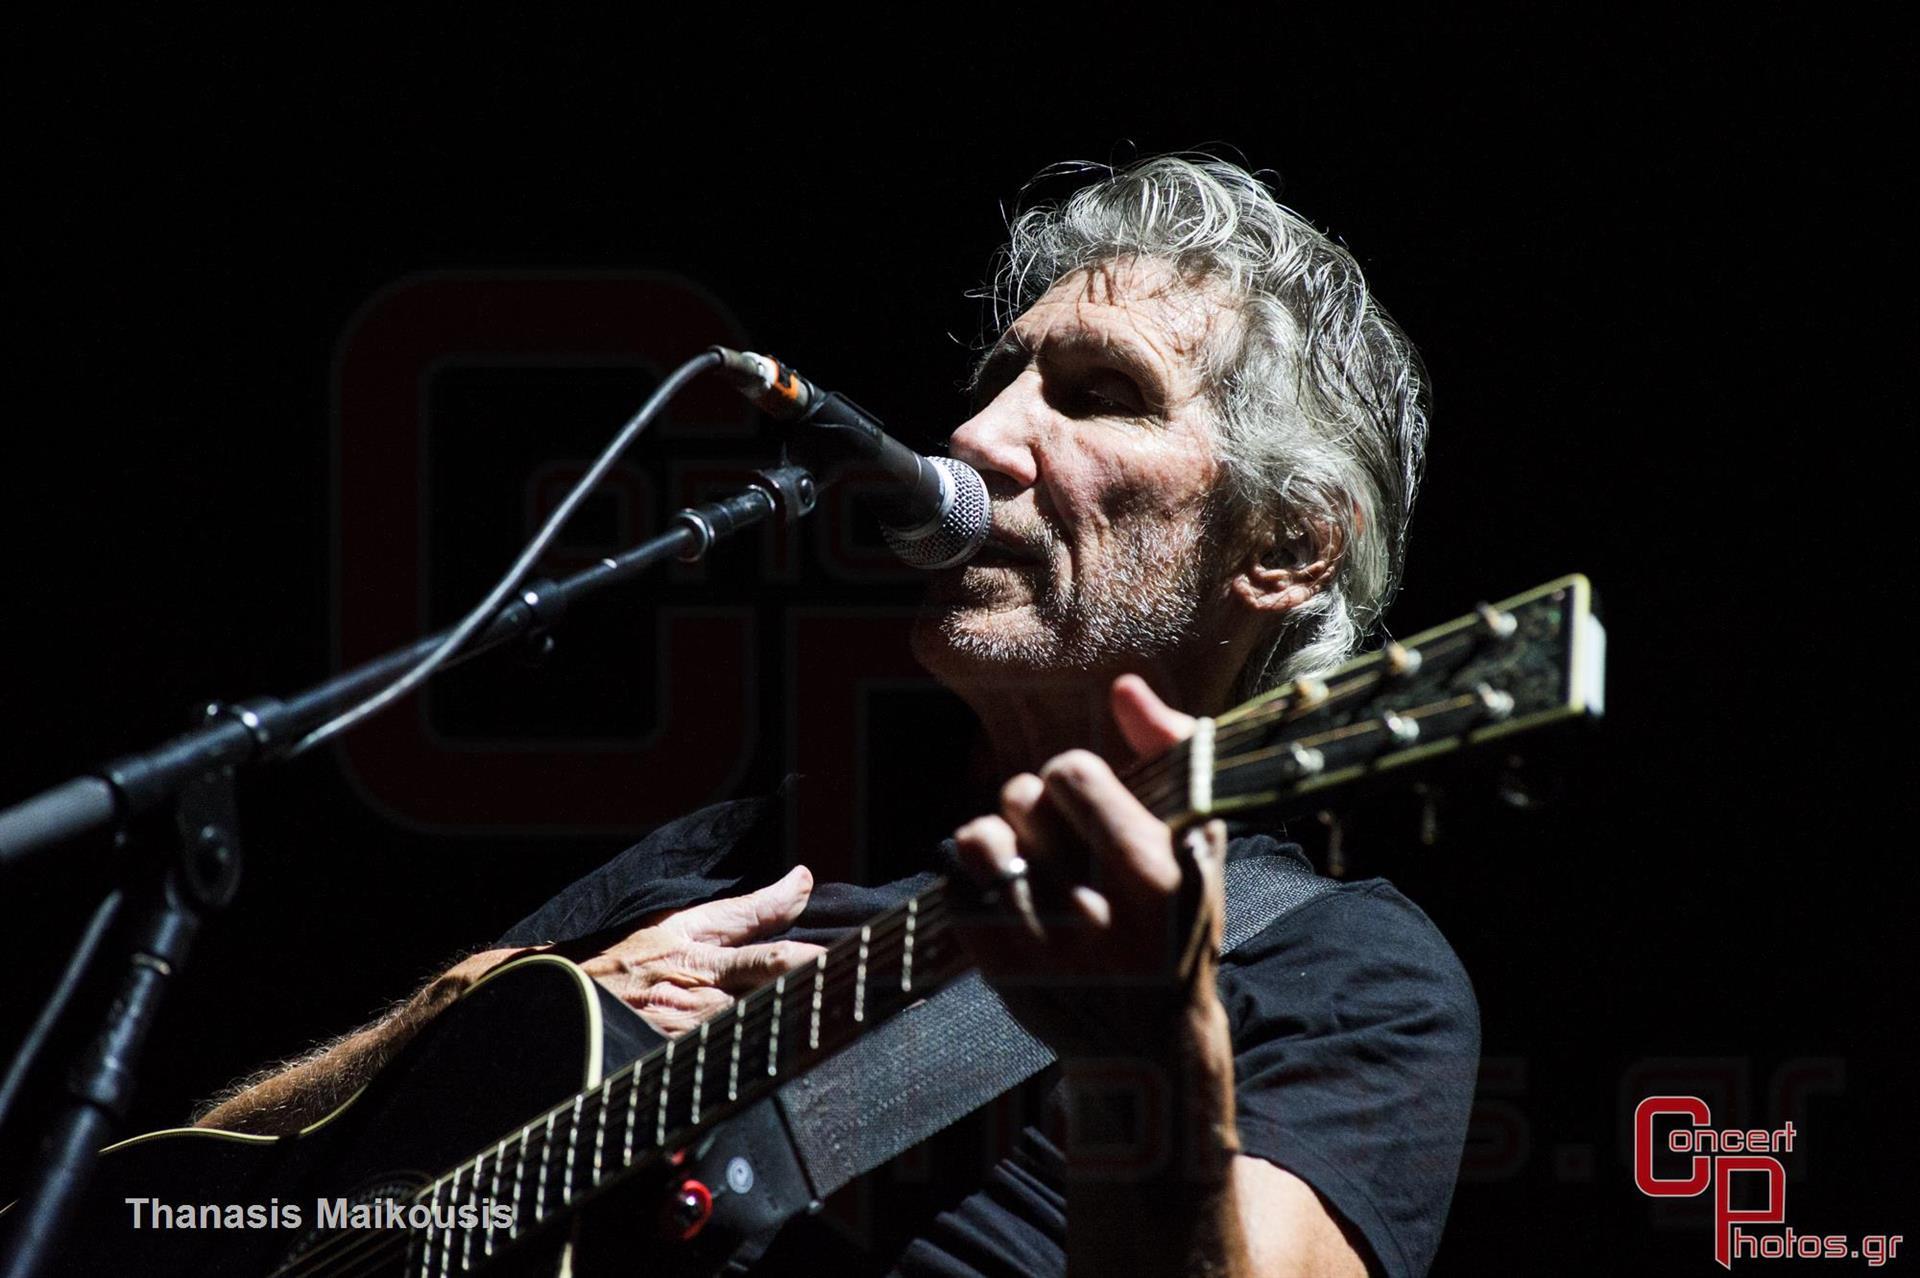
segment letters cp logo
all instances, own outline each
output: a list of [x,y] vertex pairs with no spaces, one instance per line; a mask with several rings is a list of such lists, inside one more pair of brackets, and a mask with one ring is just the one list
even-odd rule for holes
[[[1754,1148],[1791,1150],[1794,1131],[1791,1121],[1779,1132],[1705,1132],[1710,1140],[1700,1140],[1700,1129],[1710,1128],[1711,1117],[1708,1105],[1697,1097],[1657,1096],[1644,1099],[1636,1108],[1634,1119],[1634,1167],[1636,1186],[1652,1197],[1693,1197],[1713,1189],[1715,1258],[1724,1267],[1731,1268],[1731,1238],[1735,1225],[1782,1223],[1785,1215],[1785,1169],[1771,1154],[1746,1152]],[[1687,1175],[1675,1177],[1656,1176],[1654,1164],[1656,1118],[1675,1115],[1689,1121],[1673,1127],[1664,1143],[1669,1150],[1691,1153]],[[1732,1206],[1732,1177],[1742,1172],[1766,1177],[1766,1208],[1737,1209]],[[1702,1148],[1720,1150],[1730,1143],[1743,1152],[1705,1154],[1692,1152]]]
[[[665,273],[439,274],[407,278],[381,292],[349,323],[337,350],[333,377],[335,649],[341,668],[367,660],[450,622],[477,599],[660,377],[710,344],[746,345],[737,324],[714,298],[691,282]],[[650,825],[725,790],[750,756],[754,736],[753,617],[747,608],[715,602],[685,573],[661,575],[633,595],[634,669],[659,671],[628,720],[594,734],[534,736],[484,720],[495,683],[474,683],[457,708],[469,718],[448,729],[418,696],[346,734],[337,746],[349,777],[369,803],[409,825],[438,830],[600,831]],[[535,575],[561,576],[640,539],[664,511],[712,497],[720,476],[688,461],[751,445],[752,412],[714,378],[681,395],[604,486],[597,526],[563,538]],[[556,435],[551,392],[579,397],[600,388],[589,426]],[[697,663],[700,678],[678,675]]]

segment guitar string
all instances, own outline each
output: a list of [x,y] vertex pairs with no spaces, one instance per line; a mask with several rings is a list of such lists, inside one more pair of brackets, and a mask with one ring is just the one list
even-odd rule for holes
[[[1297,697],[1281,697],[1220,728],[1215,740],[1215,751],[1221,751],[1294,716]],[[1190,763],[1190,742],[1182,740],[1161,753],[1122,774],[1120,779],[1132,789],[1149,784],[1159,788],[1182,779],[1178,774]],[[1328,707],[1379,682],[1379,674],[1367,669],[1341,684],[1329,686],[1327,697],[1313,708]]]
[[[897,908],[870,927],[870,960],[890,960],[894,955],[889,941],[904,924],[904,910]],[[837,994],[843,991],[850,977],[844,961],[852,952],[850,947],[841,952],[839,964],[830,961],[825,988]],[[1357,724],[1345,725],[1300,740],[1308,742],[1326,742],[1335,736],[1377,731],[1381,726],[1370,721]],[[1223,770],[1261,761],[1272,755],[1278,747],[1269,747],[1249,753],[1231,755],[1216,765]],[[1434,711],[1461,707],[1472,701],[1465,696],[1408,711],[1409,717]],[[750,1007],[741,1016],[749,1025],[756,1009]],[[922,920],[930,919],[930,912],[922,910]],[[643,1075],[645,1061],[636,1072]],[[931,891],[922,901],[930,901]]]
[[[369,1258],[365,1244],[387,1242],[401,1246],[417,1235],[428,1246],[441,1246],[438,1228],[432,1234],[404,1235],[396,1239],[352,1233],[341,1234],[279,1272],[288,1275],[336,1272],[335,1267]],[[658,1097],[658,1071],[646,1071],[637,1085],[605,1092],[597,1088],[578,1097],[577,1101],[593,1100],[592,1109],[583,1108],[578,1125],[570,1125],[564,1144],[573,1147],[580,1131],[592,1129],[602,1111],[609,1112],[622,1108],[633,1091]],[[512,1161],[525,1165],[539,1163],[545,1174],[533,1183],[536,1191],[543,1180],[550,1189],[558,1168],[545,1158],[550,1140],[545,1124],[537,1120],[522,1130],[530,1134],[523,1140],[510,1142],[517,1149]],[[691,1113],[691,1080],[688,1074],[674,1074],[667,1092],[670,1108]],[[622,1157],[613,1175],[619,1178],[627,1169],[663,1152],[650,1138],[641,1156],[629,1162]],[[690,1137],[701,1124],[690,1119],[677,1125],[665,1148],[670,1148]],[[472,1201],[459,1193],[462,1177],[455,1181],[455,1193],[449,1196],[446,1206],[452,1210]],[[810,1004],[783,1012],[783,1020],[798,1021],[810,1016]],[[797,1055],[784,1064],[783,1073],[790,1074],[813,1053],[809,1051]],[[721,1105],[702,1105],[703,1122],[714,1122],[713,1116]],[[605,1176],[586,1186],[584,1192],[590,1195],[606,1184]],[[445,1246],[459,1246],[474,1229],[458,1229],[458,1243],[450,1240]],[[528,1192],[524,1187],[511,1201],[517,1209]],[[718,1079],[710,1079],[715,1067],[710,1064],[704,1072],[718,1089]],[[551,1138],[556,1150],[564,1143],[556,1131]],[[435,1201],[439,1185],[447,1183],[444,1178],[433,1183]],[[831,992],[837,996],[845,987],[839,982]],[[529,1227],[537,1227],[545,1221],[537,1217]],[[392,1247],[383,1245],[379,1250],[382,1255]],[[426,1200],[424,1189],[416,1198]],[[686,1042],[685,1035],[675,1042]]]
[[[1293,713],[1297,697],[1282,695],[1220,728],[1215,740],[1217,750],[1254,732],[1261,731],[1274,722],[1283,720]],[[1167,775],[1170,769],[1182,768],[1189,763],[1189,739],[1184,739],[1123,774],[1122,781],[1159,782],[1176,778]],[[1335,690],[1330,687],[1328,697],[1321,705],[1331,705],[1337,698]],[[1351,689],[1351,682],[1339,686],[1339,694],[1344,694]]]
[[[1183,774],[1190,764],[1189,746],[1183,741],[1138,768],[1120,777],[1149,810],[1159,811],[1161,805],[1185,799],[1180,789],[1188,779]],[[1213,745],[1218,756],[1247,744],[1251,738],[1263,737],[1270,728],[1294,718],[1294,702],[1289,698],[1276,705],[1251,712],[1248,716],[1221,729]],[[1369,670],[1340,685],[1329,688],[1327,697],[1314,708],[1331,707],[1350,697],[1370,690],[1382,681],[1382,676]],[[1244,757],[1217,759],[1213,770],[1218,773],[1247,761]],[[1167,808],[1167,814],[1172,815],[1180,809]]]
[[[594,1097],[596,1104],[596,1117],[600,1109],[619,1108],[634,1090],[643,1090],[657,1097],[659,1088],[646,1086],[647,1082],[657,1079],[659,1072],[642,1068],[639,1072],[628,1068],[609,1082],[619,1082],[623,1074],[630,1083],[625,1092],[613,1088],[601,1100],[601,1088],[585,1094]],[[330,1268],[336,1264],[355,1263],[372,1257],[363,1247],[355,1246],[346,1252],[336,1255],[323,1255],[317,1250],[301,1257],[302,1264],[276,1272],[287,1276],[320,1273],[319,1265]],[[524,1163],[541,1156],[547,1148],[547,1128],[541,1117],[537,1117],[521,1129],[532,1138],[514,1142],[519,1151],[514,1161]],[[411,1235],[369,1235],[355,1241],[371,1241],[378,1244],[382,1256],[394,1246],[403,1245],[410,1241]],[[920,926],[926,929],[930,935],[945,927],[946,921],[943,913],[922,911]],[[810,1016],[810,1004],[797,999],[792,1009],[783,1009],[782,1019],[800,1019],[804,1016]],[[668,1094],[670,1101],[691,1095],[691,1081],[683,1075],[684,1084],[679,1086],[670,1085]],[[453,1184],[468,1178],[462,1172],[476,1161],[484,1160],[484,1153],[479,1160],[467,1160],[453,1176]],[[831,988],[837,993],[844,990],[846,982],[843,976],[831,983]],[[885,954],[878,956],[882,964],[893,957],[893,947],[887,944]],[[646,1152],[649,1157],[660,1151],[650,1142]],[[556,1113],[570,1108],[573,1102],[568,1102],[555,1108]],[[457,1206],[460,1200],[456,1194],[449,1199],[449,1206]],[[446,1175],[431,1183],[436,1186],[447,1181]],[[870,941],[869,963],[876,960]],[[353,1236],[344,1235],[330,1241],[337,1243]],[[677,1042],[687,1041],[683,1035]],[[787,1068],[799,1061],[797,1057]],[[424,1196],[424,1188],[417,1197]],[[648,1062],[644,1060],[639,1063],[643,1066]],[[514,1203],[518,1207],[518,1196]]]
[[[1376,656],[1366,668],[1357,670],[1338,683],[1328,683],[1325,698],[1296,713],[1296,697],[1282,697],[1253,710],[1222,728],[1216,737],[1214,749],[1218,755],[1246,745],[1250,737],[1263,736],[1272,727],[1328,710],[1354,697],[1379,690],[1396,676]],[[1185,778],[1179,775],[1191,761],[1184,741],[1122,775],[1121,779],[1138,795],[1147,786],[1162,803],[1183,798],[1178,789]],[[1419,649],[1424,658],[1445,659],[1477,646],[1481,637],[1471,630],[1437,639]],[[1220,761],[1214,767],[1215,773],[1273,756],[1273,748],[1253,755]],[[1399,711],[1403,717],[1413,718],[1430,711],[1435,702],[1423,707]],[[1320,739],[1313,737],[1291,739],[1280,746]]]
[[[507,1138],[518,1151],[513,1160],[524,1165],[542,1157],[548,1147],[547,1115],[570,1111],[578,1099],[593,1099],[596,1119],[600,1109],[622,1108],[636,1091],[657,1099],[660,1089],[654,1084],[662,1071],[646,1067],[661,1059],[662,1048],[610,1076],[601,1086],[579,1094],[522,1125],[521,1139]],[[393,1245],[405,1245],[414,1235],[410,1233],[395,1235],[390,1231],[344,1231],[274,1272],[274,1278],[299,1278],[331,1270],[337,1264],[356,1263],[367,1257],[364,1243],[377,1243],[383,1252]],[[937,885],[922,896],[916,919],[916,944],[932,945],[948,923],[943,887]],[[905,910],[899,909],[898,927],[889,926],[885,937],[874,936],[880,924],[869,925],[869,966],[885,966],[898,954],[904,954]],[[488,1151],[463,1161],[452,1171],[436,1178],[414,1194],[417,1202],[449,1180],[457,1186],[476,1163],[482,1163],[500,1144],[496,1141]],[[669,1107],[690,1109],[692,1087],[690,1074],[671,1075],[667,1093]],[[781,1024],[811,1020],[810,986],[804,982],[798,987],[810,996],[798,998],[781,1008]],[[822,982],[823,996],[843,995],[854,976],[843,963]],[[771,1006],[763,1017],[756,1017],[754,1008],[743,1014],[742,1023],[755,1035],[772,1024]],[[788,1073],[814,1049],[803,1049],[781,1066],[781,1073]],[[650,1140],[644,1155],[620,1167],[621,1172],[660,1151]],[[449,1207],[461,1205],[457,1193],[449,1198]],[[721,1023],[729,1013],[722,1012],[708,1023]],[[896,949],[890,942],[897,935],[904,942]],[[690,1033],[673,1040],[676,1044],[688,1041]],[[683,1097],[690,1103],[683,1106],[674,1106]],[[754,996],[749,995],[733,1006],[738,1007]],[[543,1179],[550,1179],[554,1171],[550,1167]],[[513,1199],[516,1208],[525,1191]],[[708,1113],[719,1106],[702,1106]],[[623,1091],[618,1085],[624,1080],[628,1084]],[[698,1127],[697,1121],[684,1125]]]
[[[596,1114],[629,1107],[635,1092],[650,1092],[657,1099],[663,1089],[668,1111],[679,1094],[685,1093],[691,1111],[692,1077],[682,1074],[679,1085],[670,1073],[666,1089],[654,1085],[667,1068],[661,1048],[611,1076],[605,1083],[536,1116],[521,1127],[518,1140],[508,1138],[517,1151],[513,1160],[523,1168],[536,1158],[542,1159],[541,1183],[551,1177],[551,1160],[546,1158],[552,1126],[544,1120],[570,1108],[583,1097],[594,1100]],[[340,1266],[382,1261],[397,1247],[409,1247],[417,1236],[423,1248],[435,1246],[442,1231],[437,1228],[417,1234],[366,1230],[342,1233],[274,1273],[276,1278],[309,1278],[324,1271],[342,1274]],[[868,925],[868,964],[888,964],[895,956],[893,941],[897,935],[904,942],[905,910],[896,906],[881,923]],[[774,1006],[754,1007],[751,1002],[768,987],[762,987],[729,1009],[734,1018],[758,1037],[761,1029],[771,1030]],[[457,1190],[471,1168],[486,1161],[485,1150],[429,1183],[414,1195],[416,1202],[430,1191],[436,1200],[442,1183],[455,1186],[447,1205],[451,1210],[461,1205]],[[938,886],[929,890],[916,917],[916,928],[926,930],[929,943],[947,925],[943,900],[932,913],[925,908],[926,897],[938,896]],[[821,989],[840,995],[851,978],[844,960],[854,952],[844,948],[837,964],[830,958]],[[803,977],[802,996],[780,1007],[780,1021],[811,1019],[811,1004]],[[629,1162],[623,1157],[617,1175],[664,1150],[650,1139],[643,1157]],[[1224,769],[1243,763],[1245,756],[1232,756],[1215,766]],[[579,1123],[569,1124],[568,1143],[576,1139]],[[511,1200],[517,1212],[524,1187]],[[875,954],[876,928],[884,952]],[[699,1119],[693,1116],[686,1125],[698,1127]],[[800,1053],[784,1069],[805,1058]],[[538,1228],[544,1222],[536,1218],[529,1227]],[[1141,796],[1145,802],[1155,793],[1150,790]],[[491,1145],[498,1159],[499,1141]],[[724,1013],[708,1023],[721,1023]],[[462,1228],[461,1239],[472,1231]]]
[[[626,1069],[617,1072],[599,1087],[583,1093],[555,1108],[555,1113],[571,1109],[576,1100],[586,1098],[594,1100],[596,1119],[601,1108],[611,1109],[623,1106],[633,1092],[638,1091],[658,1096],[658,1086],[648,1086],[660,1077],[660,1069]],[[330,1266],[360,1257],[363,1249],[357,1246],[342,1254],[333,1254],[343,1242],[361,1241],[353,1234],[340,1234],[318,1249],[302,1255],[297,1263],[276,1271],[277,1275],[291,1276],[319,1272],[315,1264]],[[546,1111],[522,1126],[519,1139],[507,1138],[516,1149],[515,1162],[529,1164],[541,1157],[547,1146]],[[438,1177],[416,1194],[416,1200],[423,1200],[430,1189],[434,1192],[451,1177],[456,1184],[466,1178],[465,1173],[477,1162],[483,1162],[489,1153],[497,1152],[499,1141],[490,1150],[465,1161],[451,1173]],[[934,910],[922,910],[917,921],[918,930],[931,933],[944,926],[944,912],[936,901]],[[782,1008],[782,1022],[811,1018],[811,1000],[796,999]],[[691,1085],[684,1073],[675,1076],[668,1092],[669,1102],[690,1094]],[[770,1006],[765,1009],[766,1015],[742,1021],[744,1025],[751,1025],[755,1037],[764,1042],[766,1038],[758,1032],[768,1027],[772,1019]],[[826,983],[826,990],[837,996],[845,989],[845,979],[836,972],[835,978]],[[890,945],[886,954],[875,956],[870,943],[869,962],[890,962],[893,956]],[[635,1064],[645,1066],[653,1057],[653,1053]],[[724,1012],[708,1023],[724,1022]],[[656,1151],[650,1141],[646,1152],[649,1157]],[[687,1035],[673,1040],[678,1043],[687,1041]],[[792,1041],[801,1041],[797,1031]],[[624,1080],[628,1085],[623,1089],[618,1085]],[[520,1205],[516,1196],[514,1205]],[[791,1060],[786,1068],[791,1069]]]
[[[277,1278],[340,1272],[336,1267],[384,1257],[395,1246],[408,1245],[418,1237],[424,1246],[438,1246],[439,1229],[399,1235],[364,1230],[339,1233],[320,1247],[299,1257],[297,1262],[276,1271]],[[542,1181],[551,1182],[554,1168],[541,1160],[549,1145],[544,1114],[523,1125],[515,1135],[495,1144],[490,1150],[461,1164],[451,1175],[455,1185],[466,1178],[463,1171],[497,1153],[501,1142],[515,1150],[508,1160],[523,1167],[540,1166],[545,1172],[529,1185],[524,1182],[510,1200],[518,1213],[528,1192],[537,1192]],[[593,1101],[593,1118],[597,1120],[602,1109],[611,1112],[625,1108],[634,1093],[658,1095],[658,1068],[634,1074],[625,1070],[608,1080],[608,1084],[577,1095],[576,1099],[587,1098]],[[646,1147],[630,1162],[620,1157],[615,1176],[659,1153],[649,1134]],[[673,1076],[668,1092],[669,1103],[690,1093],[685,1075]],[[415,1201],[428,1201],[429,1190],[437,1200],[439,1187],[449,1182],[449,1176],[441,1176],[416,1193]],[[782,1008],[783,1023],[810,1014],[810,1002],[804,1005],[797,999],[793,1008]],[[525,1223],[528,1228],[538,1227],[539,1219]],[[566,1140],[576,1139],[576,1131],[569,1131]],[[460,1200],[455,1196],[448,1205],[457,1206]],[[571,1108],[573,1100],[561,1108]],[[675,1043],[686,1041],[683,1035]]]
[[[1377,731],[1384,727],[1380,720],[1362,719],[1267,745],[1256,745],[1256,740],[1264,741],[1270,728],[1295,719],[1291,701],[1254,713],[1222,730],[1215,742],[1217,758],[1212,771],[1218,776],[1235,768],[1267,761],[1294,747],[1315,748],[1344,734]],[[1174,815],[1182,811],[1176,803],[1186,797],[1179,791],[1187,777],[1162,775],[1169,760],[1183,766],[1189,762],[1182,743],[1120,778],[1144,805],[1162,815]],[[1330,686],[1326,698],[1308,714],[1377,689],[1391,678],[1391,672],[1371,668],[1338,685]],[[1416,719],[1447,710],[1473,705],[1477,698],[1464,693],[1395,711],[1405,719]],[[1437,641],[1425,651],[1444,658],[1456,647],[1471,646],[1471,640],[1454,637]]]
[[[630,1099],[632,1091],[645,1090],[657,1096],[660,1089],[647,1086],[660,1072],[649,1068],[654,1058],[652,1054],[610,1078],[606,1084],[580,1095],[594,1100],[597,1112],[618,1107],[623,1099]],[[891,941],[905,930],[905,909],[898,907],[880,922],[869,926],[868,964],[885,966],[896,956]],[[522,1129],[525,1135],[515,1143],[519,1151],[515,1161],[523,1163],[546,1153],[548,1138],[542,1115]],[[830,957],[828,971],[821,984],[823,994],[841,995],[853,978],[844,960],[854,952],[849,948],[842,951],[837,965]],[[745,1012],[734,1012],[735,1019],[757,1036],[760,1029],[772,1026],[772,1007],[761,1009],[751,1006],[752,994],[733,1007],[747,1007]],[[944,912],[936,913],[925,907],[940,892],[937,886],[924,895],[916,925],[927,932],[929,945],[935,933],[945,926]],[[1216,769],[1222,771],[1273,756],[1291,742],[1244,754],[1232,755],[1216,763]],[[1337,734],[1378,731],[1382,725],[1368,721],[1346,725],[1298,740],[1304,743],[1325,742]],[[1474,698],[1465,695],[1407,710],[1408,718],[1472,705]],[[439,1177],[428,1186],[437,1193],[437,1187],[451,1178],[456,1187],[468,1168],[485,1163],[485,1152],[460,1164],[453,1172]],[[790,1017],[797,1021],[811,1016],[811,1003],[804,996],[780,1011],[783,1022]],[[682,1075],[685,1084],[678,1086],[670,1079],[667,1091],[667,1105],[670,1110],[676,1097],[686,1095],[689,1110],[693,1086],[690,1075]],[[1272,714],[1259,716],[1258,726],[1284,716],[1284,707]],[[301,1260],[321,1260],[329,1245],[303,1256]],[[325,1258],[325,1262],[344,1261],[359,1253],[357,1248],[336,1258]],[[291,1268],[284,1271],[287,1277],[316,1271],[311,1269]],[[1157,791],[1150,789],[1141,796],[1144,802],[1152,799]],[[1239,738],[1257,734],[1251,729],[1234,733]],[[570,1125],[569,1143],[575,1138],[578,1123]],[[460,1204],[457,1192],[449,1198],[450,1207]],[[555,1113],[572,1107],[573,1100],[555,1109]],[[937,910],[944,906],[944,900],[933,902]],[[619,1088],[624,1078],[627,1087],[624,1093]],[[656,1151],[650,1142],[648,1156]],[[1350,689],[1342,689],[1343,694],[1350,695]],[[697,1118],[691,1125],[698,1126]]]
[[[1122,776],[1123,782],[1149,807],[1176,797],[1174,769],[1189,762],[1185,743],[1180,743]],[[1291,698],[1252,712],[1227,727],[1216,741],[1216,748],[1231,747],[1263,733],[1270,726],[1291,717],[1294,706]],[[583,1097],[593,1097],[602,1112],[617,1105],[616,1086],[624,1074],[628,1079],[628,1094],[644,1086],[648,1076],[647,1064],[651,1058],[644,1058]],[[1341,729],[1334,730],[1228,757],[1215,763],[1216,772],[1272,758],[1288,746],[1328,740]],[[1327,697],[1314,708],[1331,705],[1384,683],[1390,673],[1383,670],[1357,671],[1355,677],[1329,689]],[[890,941],[893,930],[904,928],[904,914],[895,910],[895,915],[876,925],[869,925],[868,962],[887,962],[893,957],[890,944],[884,956],[874,953],[874,928],[884,928]],[[1475,698],[1465,695],[1405,711],[1408,718],[1472,705]],[[828,989],[837,995],[845,989],[847,979],[844,962],[834,971],[830,959],[829,972],[821,984],[823,995]],[[449,1206],[458,1205],[457,1184],[464,1169],[484,1163],[485,1152],[460,1164],[453,1176],[456,1193],[449,1195]],[[1350,733],[1380,730],[1380,724],[1365,722],[1341,726]],[[519,1159],[522,1163],[534,1153],[535,1143],[522,1136]],[[744,1026],[751,1025],[755,1010],[749,1006],[747,1012],[735,1012],[735,1019]],[[932,933],[934,927],[923,906],[918,924]],[[1456,642],[1441,641],[1427,649],[1444,651],[1460,645]],[[547,1134],[537,1118],[534,1125],[542,1127],[538,1148],[543,1155],[546,1150]],[[677,1089],[669,1082],[666,1101],[670,1108]],[[798,1020],[804,1000],[797,1000],[791,1014]],[[437,1197],[437,1186],[448,1179],[445,1175],[430,1183]],[[684,1089],[689,1095],[689,1108],[694,1085],[689,1079]],[[576,1121],[568,1138],[571,1143],[579,1127]],[[771,1027],[772,1015],[769,1007],[765,1025]],[[291,1269],[285,1271],[289,1277],[304,1271]],[[783,1021],[789,1013],[782,1008]],[[315,1258],[313,1252],[301,1259]],[[735,1008],[747,1004],[745,998]],[[698,1126],[697,1116],[690,1125]],[[345,1253],[337,1259],[347,1260]]]

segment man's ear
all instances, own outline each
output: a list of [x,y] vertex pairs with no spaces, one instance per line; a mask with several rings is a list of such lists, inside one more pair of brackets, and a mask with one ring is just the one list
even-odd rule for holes
[[1229,590],[1237,602],[1255,612],[1276,617],[1295,610],[1332,584],[1344,547],[1344,531],[1326,519],[1302,517],[1282,527],[1270,523],[1256,535],[1238,572],[1230,579]]

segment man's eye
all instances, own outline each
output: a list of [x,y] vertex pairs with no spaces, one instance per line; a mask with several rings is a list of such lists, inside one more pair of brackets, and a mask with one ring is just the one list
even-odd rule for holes
[[1104,415],[1125,416],[1137,416],[1142,411],[1138,392],[1122,379],[1100,378],[1078,388],[1077,398],[1090,410]]

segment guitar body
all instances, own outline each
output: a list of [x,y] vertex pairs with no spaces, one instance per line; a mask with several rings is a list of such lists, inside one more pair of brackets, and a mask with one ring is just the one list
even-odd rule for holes
[[[453,1162],[492,1143],[642,1053],[652,1042],[635,1016],[572,963],[542,955],[502,967],[429,1025],[351,1102],[298,1136],[272,1139],[187,1128],[136,1138],[105,1151],[55,1271],[62,1274],[225,1275],[384,1275],[463,1271],[460,1255],[423,1257],[420,1236],[407,1228],[322,1228],[320,1203],[407,1200]],[[625,1253],[630,1274],[635,1246],[652,1240],[652,1212],[635,1212],[631,1194],[645,1188],[644,1178],[628,1192],[610,1195],[570,1227],[565,1221],[535,1238],[508,1240],[505,1229],[485,1272],[509,1275],[593,1272],[574,1255],[578,1246]],[[204,1204],[255,1209],[251,1226],[178,1228],[179,1208]],[[152,1204],[145,1204],[139,1229],[129,1199],[158,1199],[175,1217],[175,1228],[158,1222]],[[475,1243],[465,1257],[476,1270],[484,1259]],[[648,1226],[635,1232],[618,1226],[622,1218]]]

